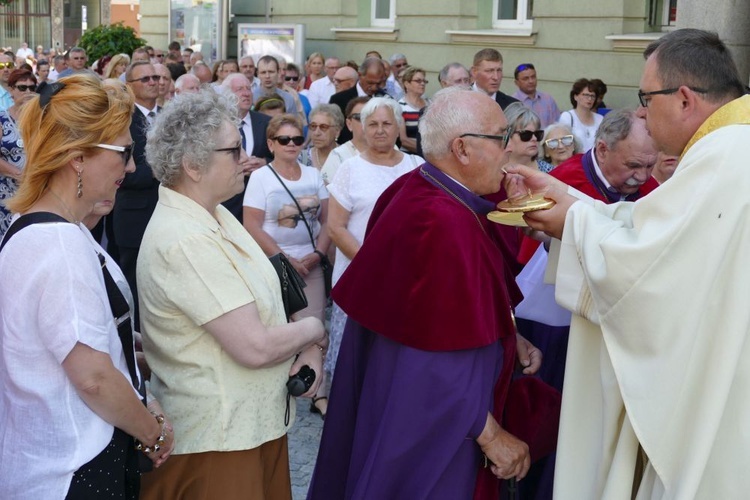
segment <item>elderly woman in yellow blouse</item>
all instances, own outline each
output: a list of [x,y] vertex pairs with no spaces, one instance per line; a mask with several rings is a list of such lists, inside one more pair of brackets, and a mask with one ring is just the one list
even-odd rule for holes
[[[147,159],[160,183],[159,201],[144,236],[137,267],[145,355],[152,371],[151,389],[172,419],[177,444],[171,460],[143,482],[142,499],[200,498],[220,498],[291,499],[286,433],[294,416],[287,397],[286,381],[305,364],[321,374],[325,334],[321,320],[310,318],[287,324],[278,277],[268,258],[239,222],[220,203],[241,192],[250,166],[237,128],[236,107],[225,97],[210,89],[177,97],[158,116],[148,136]],[[317,381],[304,395],[309,397],[317,392]]]

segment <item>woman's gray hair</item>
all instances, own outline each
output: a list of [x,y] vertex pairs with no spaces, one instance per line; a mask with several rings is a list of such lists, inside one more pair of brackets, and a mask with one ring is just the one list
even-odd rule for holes
[[543,139],[539,143],[539,157],[548,162],[551,158],[545,147],[545,142],[553,132],[560,130],[563,131],[564,135],[573,135],[574,139],[574,149],[573,153],[576,154],[582,152],[582,145],[580,141],[573,133],[570,127],[563,123],[557,122],[547,126],[544,133]]
[[470,102],[475,92],[464,87],[455,86],[445,88],[435,93],[430,103],[426,108],[418,123],[418,127],[421,138],[421,144],[425,159],[432,162],[450,154],[452,142],[463,133],[490,133],[479,126],[483,121],[482,110]]
[[170,101],[157,116],[147,135],[146,158],[156,179],[167,187],[174,187],[182,177],[184,167],[190,167],[202,171],[211,168],[210,157],[216,147],[220,129],[225,122],[238,127],[237,108],[237,101],[233,94],[218,93],[210,87],[195,93],[180,94]]
[[541,128],[541,122],[539,116],[531,109],[527,107],[522,103],[518,102],[514,102],[505,108],[504,113],[508,123],[508,129],[505,142],[507,146],[510,139],[516,131],[523,130],[528,126],[533,124],[537,130]]
[[396,100],[388,97],[374,97],[369,101],[360,112],[360,120],[363,130],[365,127],[365,122],[377,109],[385,107],[391,110],[399,128],[404,124],[402,113],[403,112],[401,107]]
[[328,116],[334,124],[332,125],[342,131],[344,124],[344,116],[339,106],[332,104],[320,104],[313,108],[309,114],[310,121],[312,121],[312,117],[317,114],[324,114]]

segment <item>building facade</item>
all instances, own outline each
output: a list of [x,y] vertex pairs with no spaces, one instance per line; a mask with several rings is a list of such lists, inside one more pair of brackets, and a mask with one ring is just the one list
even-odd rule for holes
[[[485,47],[497,48],[504,56],[505,76],[501,89],[507,93],[514,93],[513,69],[521,63],[533,63],[537,69],[540,89],[553,95],[562,109],[570,109],[569,94],[572,82],[581,77],[600,78],[610,87],[605,101],[612,107],[634,107],[638,103],[636,93],[643,65],[642,49],[667,30],[683,27],[694,27],[716,31],[731,46],[745,78],[750,74],[750,2],[724,2],[719,0],[607,0],[600,2],[576,0],[287,0],[223,0],[226,10],[224,30],[226,34],[225,57],[237,56],[237,23],[306,24],[306,53],[318,52],[360,62],[368,50],[378,50],[385,58],[394,53],[405,53],[410,63],[426,68],[430,82],[427,93],[434,93],[438,88],[436,74],[447,62],[458,61],[469,67],[475,52]],[[170,0],[141,0],[142,34],[152,45],[165,46],[170,40],[169,20]]]

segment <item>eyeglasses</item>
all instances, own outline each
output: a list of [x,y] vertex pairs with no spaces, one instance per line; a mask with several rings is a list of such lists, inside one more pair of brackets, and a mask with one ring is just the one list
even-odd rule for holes
[[578,94],[580,97],[590,99],[594,99],[597,97],[596,94],[582,93]]
[[96,144],[96,147],[112,151],[119,152],[123,159],[124,164],[127,166],[132,156],[133,151],[134,147],[134,141],[130,145],[126,146],[119,146],[107,144]]
[[305,138],[302,136],[277,136],[272,139],[284,146],[288,145],[291,141],[295,146],[301,146],[304,142]]
[[414,79],[410,81],[411,83],[422,84],[428,84],[429,82],[428,80],[424,79]]
[[342,79],[334,78],[333,80],[335,84],[340,84],[347,81],[353,80],[355,78],[351,77],[353,78],[346,78]]
[[506,135],[491,135],[487,134],[469,133],[465,133],[461,135],[458,138],[471,137],[489,139],[496,140],[500,141],[504,143],[506,140]]
[[[643,99],[646,97],[657,95],[667,95],[675,93],[681,88],[679,87],[675,88],[671,88],[648,92],[638,91],[638,96],[641,107],[647,107],[651,99]],[[701,93],[708,93],[710,90],[694,87],[687,87],[694,92]]]
[[357,121],[361,121],[361,114],[359,113],[353,113],[347,118]]
[[233,160],[237,163],[239,163],[240,159],[242,146],[240,145],[235,146],[237,147],[213,149],[216,152],[231,152],[233,157]]
[[3,62],[5,63],[0,63],[0,70],[6,69],[7,68],[9,69],[14,68],[14,63],[12,62]]
[[299,81],[299,76],[285,76],[285,81]]
[[37,88],[37,84],[26,85],[20,84],[13,87],[22,92],[30,91],[31,92],[35,92]]
[[563,147],[567,147],[571,146],[574,142],[574,135],[567,135],[556,139],[549,139],[544,142],[546,147],[552,149],[556,149],[561,146]]
[[544,130],[540,130],[532,131],[525,130],[521,131],[515,131],[514,133],[519,135],[522,142],[529,142],[534,136],[537,141],[541,141],[544,134]]
[[318,124],[313,122],[309,124],[308,128],[310,129],[308,130],[314,131],[318,129],[319,128],[322,132],[326,132],[333,126],[326,124]]
[[132,82],[139,82],[143,84],[148,84],[149,80],[158,83],[161,77],[160,75],[151,75],[149,76],[145,76],[141,78],[133,79],[127,81]]

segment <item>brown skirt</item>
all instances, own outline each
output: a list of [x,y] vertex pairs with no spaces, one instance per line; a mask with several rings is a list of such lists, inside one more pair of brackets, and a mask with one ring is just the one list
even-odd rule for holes
[[287,439],[286,435],[250,450],[226,452],[207,452],[171,456],[166,463],[152,472],[143,475],[141,481],[141,500],[195,500],[219,498],[226,500],[244,499],[263,500],[291,500],[291,491]]

